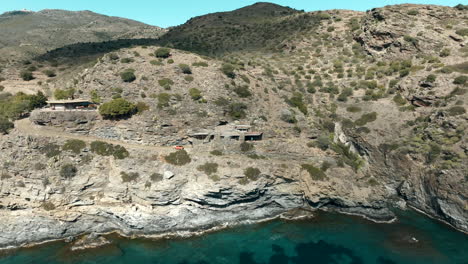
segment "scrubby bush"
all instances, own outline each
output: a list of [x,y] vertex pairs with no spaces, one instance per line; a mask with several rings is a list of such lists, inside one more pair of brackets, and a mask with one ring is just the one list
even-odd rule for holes
[[345,163],[350,166],[357,172],[357,170],[361,167],[362,167],[364,161],[362,159],[359,155],[351,151],[351,150],[350,146],[347,146],[341,143],[336,143],[331,146],[333,150],[334,151],[338,154],[340,154],[341,160]]
[[456,77],[453,82],[455,84],[460,85],[464,85],[466,84],[468,80],[468,76],[464,75],[463,75]]
[[193,100],[197,101],[198,100],[202,99],[202,96],[201,91],[195,88],[191,88],[190,90],[189,88],[189,94]]
[[329,136],[325,135],[320,135],[315,142],[315,146],[325,151],[326,150],[330,147],[331,143]]
[[242,103],[232,103],[230,104],[229,104],[227,112],[230,117],[236,120],[243,119],[246,117],[246,113],[245,110],[247,109],[247,105],[246,105]]
[[324,180],[326,177],[326,175],[321,169],[314,166],[310,164],[302,164],[302,169],[306,170],[309,174],[312,179],[315,180]]
[[46,76],[52,78],[50,77],[55,77],[56,75],[55,71],[48,69],[46,70],[43,71],[43,72]]
[[408,15],[415,16],[419,14],[418,10],[414,9],[410,10],[407,12]]
[[62,149],[66,151],[70,151],[76,154],[78,154],[86,147],[86,143],[83,141],[82,140],[70,139],[71,140],[67,140],[63,146]]
[[456,30],[456,34],[460,35],[461,36],[468,36],[468,28],[462,28],[464,29],[460,29]]
[[61,152],[60,147],[60,146],[53,143],[47,143],[41,148],[41,152],[46,155],[46,157],[50,158],[53,157],[60,155]]
[[191,162],[191,159],[187,152],[184,150],[179,150],[177,151],[172,153],[164,157],[166,161],[167,162],[174,165],[179,166],[181,166],[187,164]]
[[121,61],[121,63],[129,63],[134,62],[134,59],[130,58],[122,58]]
[[161,109],[169,106],[169,102],[170,102],[171,95],[167,93],[161,93],[156,96],[158,101],[158,108],[160,108]]
[[192,74],[192,71],[189,65],[185,64],[179,64],[179,67],[182,72],[182,73],[187,74]]
[[131,182],[135,182],[139,177],[139,173],[137,172],[133,172],[127,173],[122,171],[120,174],[121,174],[121,176],[122,182],[126,183]]
[[197,167],[197,170],[205,172],[208,175],[212,175],[212,174],[217,172],[218,168],[218,164],[216,163],[206,163],[203,165],[201,165]]
[[434,83],[436,80],[437,76],[433,74],[431,74],[427,76],[425,80],[426,82],[430,83]]
[[158,80],[159,85],[165,89],[170,91],[171,87],[174,83],[171,79],[167,78],[163,78],[163,79]]
[[20,77],[25,81],[29,81],[34,79],[33,73],[32,72],[27,70],[24,70],[20,72]]
[[308,113],[307,107],[303,99],[303,94],[299,92],[294,92],[292,97],[286,100],[286,103],[293,107],[297,107],[304,115],[307,115]]
[[372,122],[376,120],[377,118],[377,113],[375,112],[371,112],[373,113],[364,114],[357,120],[355,122],[356,126],[363,126],[370,122]]
[[223,152],[219,150],[214,150],[210,152],[211,155],[218,156],[222,156],[223,154]]
[[78,169],[72,164],[66,164],[62,166],[60,170],[60,176],[64,178],[71,178],[77,175]]
[[143,113],[143,112],[148,110],[150,109],[148,105],[146,103],[142,102],[138,102],[136,105],[136,112],[139,114]]
[[133,115],[136,111],[137,110],[136,106],[132,103],[122,98],[118,98],[103,104],[99,107],[99,113],[105,118],[111,118],[109,119],[127,117]]
[[248,152],[253,150],[254,149],[254,145],[246,142],[244,142],[240,144],[240,148],[242,152]]
[[338,99],[338,101],[346,102],[348,97],[352,95],[353,95],[353,89],[351,88],[345,88],[340,94],[337,99]]
[[208,67],[208,63],[204,62],[195,62],[191,64],[193,65],[191,66],[198,67]]
[[446,48],[442,50],[439,55],[441,57],[446,57],[450,56],[450,53],[451,55],[450,49]]
[[194,81],[194,77],[192,76],[185,76],[184,79],[185,81],[190,82]]
[[134,70],[130,69],[128,69],[120,73],[120,76],[123,81],[128,83],[132,82],[136,80],[136,77],[134,73]]
[[362,111],[362,109],[360,107],[356,106],[350,106],[346,108],[347,111],[352,113],[356,113]]
[[51,211],[56,209],[56,206],[51,202],[43,202],[41,207],[45,210],[47,211]]
[[393,97],[393,101],[399,106],[405,105],[407,103],[406,99],[401,96],[401,94],[397,93],[399,94],[397,94]]
[[159,48],[155,51],[154,55],[159,58],[167,58],[171,55],[170,52],[171,50],[167,48]]
[[244,170],[244,175],[247,179],[251,181],[254,181],[258,180],[259,175],[260,177],[261,171],[257,168],[249,167]]
[[11,122],[6,118],[2,116],[0,116],[0,133],[3,134],[7,134],[10,130],[14,128],[14,124]]
[[244,98],[250,97],[252,94],[249,89],[247,85],[243,85],[245,86],[237,86],[234,90],[234,91],[239,97]]
[[227,77],[234,79],[236,76],[235,71],[234,73],[235,67],[231,64],[227,64],[227,63],[222,65],[221,70]]
[[462,106],[452,106],[454,107],[449,108],[448,112],[450,116],[455,116],[465,114],[466,112],[465,108]]
[[150,177],[151,181],[156,182],[162,181],[163,179],[163,175],[159,173],[154,173],[150,175]]
[[59,100],[63,100],[73,98],[75,93],[75,89],[71,88],[63,90],[61,89],[57,89],[54,91],[54,95],[55,99]]
[[95,153],[102,156],[113,156],[117,159],[124,159],[128,157],[129,155],[128,151],[122,146],[118,145],[115,145],[100,141],[93,141],[90,146],[91,152]]

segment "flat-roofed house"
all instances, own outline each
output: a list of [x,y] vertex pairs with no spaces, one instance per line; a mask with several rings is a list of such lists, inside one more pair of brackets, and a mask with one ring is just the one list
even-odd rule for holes
[[96,104],[87,100],[78,99],[74,100],[52,100],[47,102],[50,110],[66,111],[67,110],[94,110],[98,107],[97,106]]

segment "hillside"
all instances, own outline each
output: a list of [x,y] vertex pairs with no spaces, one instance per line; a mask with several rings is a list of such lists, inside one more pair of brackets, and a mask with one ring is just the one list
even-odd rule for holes
[[[13,210],[19,210],[15,217],[33,214],[34,219],[7,226],[11,232],[0,240],[0,246],[15,238],[17,244],[78,234],[86,231],[103,232],[117,229],[127,235],[191,230],[247,220],[257,220],[296,208],[336,210],[347,213],[364,215],[375,220],[386,221],[393,219],[392,209],[416,208],[463,231],[467,232],[468,148],[466,103],[468,99],[468,64],[467,9],[427,5],[399,5],[373,9],[367,12],[336,10],[307,13],[267,3],[260,3],[237,10],[193,18],[185,24],[171,29],[157,41],[132,45],[123,45],[94,54],[99,59],[70,62],[70,58],[87,57],[91,48],[60,48],[24,65],[5,69],[2,74],[4,90],[13,94],[21,90],[31,94],[41,90],[48,98],[70,97],[87,99],[97,103],[120,105],[115,118],[96,112],[57,114],[52,111],[33,110],[30,118],[17,121],[14,128],[5,127],[9,133],[0,137],[1,159],[5,161],[0,192],[4,200],[0,218],[10,219]],[[213,139],[210,143],[193,140],[193,134],[214,135],[214,131],[241,124],[251,126],[252,131],[264,133],[262,140],[243,144],[236,140]],[[7,94],[3,92],[0,99],[6,107],[0,108],[0,114],[13,121],[29,111],[41,98]],[[36,230],[36,221],[51,227],[51,232],[16,235],[25,226]],[[20,70],[29,70],[36,79],[26,81],[19,78]],[[184,145],[186,151],[174,152],[175,145]],[[56,76],[47,76],[46,69],[52,69]],[[110,147],[96,140],[124,147]]]
[[105,16],[88,11],[82,11],[76,12],[60,10],[43,10],[38,12],[8,12],[0,15],[0,52],[3,61],[17,61],[25,57],[39,55],[45,52],[68,45],[83,42],[100,42],[121,39],[152,38],[156,38],[165,31],[160,28],[123,18]]

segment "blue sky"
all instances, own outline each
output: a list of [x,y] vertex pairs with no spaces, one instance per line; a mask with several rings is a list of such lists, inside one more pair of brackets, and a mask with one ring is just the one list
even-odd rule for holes
[[[214,12],[233,10],[260,1],[250,0],[138,0],[132,0],[128,1],[116,0],[0,0],[0,13],[7,11],[25,9],[36,11],[44,9],[63,9],[75,11],[80,10],[88,10],[107,15],[129,18],[149,24],[164,27],[173,26],[181,24],[192,17]],[[394,4],[408,3],[431,4],[454,6],[460,3],[464,4],[468,4],[468,0],[324,0],[271,0],[271,2],[307,11],[334,9],[348,9],[364,11],[376,7]]]

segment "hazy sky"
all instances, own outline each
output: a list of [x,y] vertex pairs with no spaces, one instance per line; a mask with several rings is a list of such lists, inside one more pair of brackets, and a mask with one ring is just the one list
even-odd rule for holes
[[[149,24],[164,27],[179,25],[183,23],[192,17],[214,12],[233,10],[260,1],[250,0],[138,0],[128,0],[124,1],[120,0],[0,0],[0,13],[13,10],[27,9],[37,11],[45,9],[88,10],[107,15],[124,17],[140,21]],[[468,4],[468,0],[271,0],[271,2],[307,11],[334,9],[348,9],[364,11],[376,7],[394,4],[408,3],[431,4],[454,6],[458,4]]]

